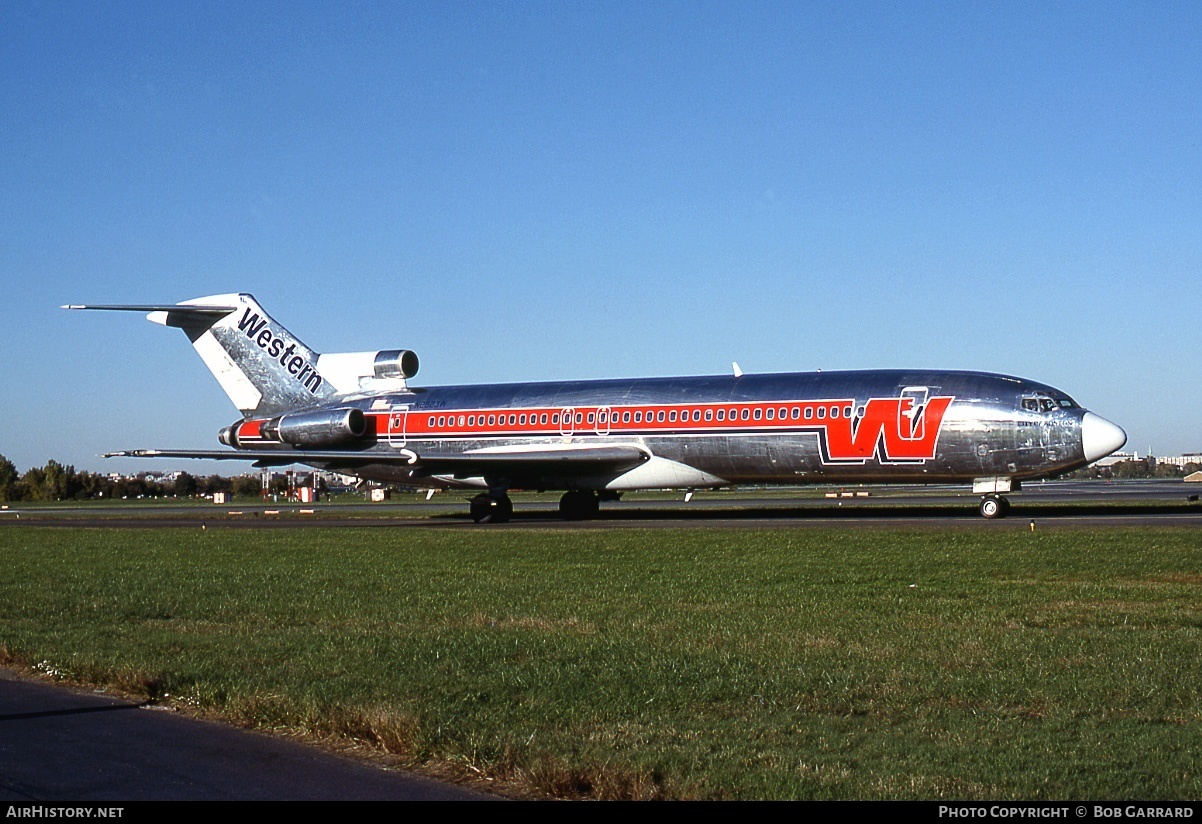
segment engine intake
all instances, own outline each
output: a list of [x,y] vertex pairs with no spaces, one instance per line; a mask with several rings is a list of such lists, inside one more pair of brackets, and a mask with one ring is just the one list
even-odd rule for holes
[[376,353],[373,366],[374,377],[378,379],[395,378],[409,379],[418,373],[419,361],[417,354],[410,350],[383,350]]
[[259,430],[264,439],[299,447],[326,447],[343,445],[363,438],[367,432],[367,421],[362,409],[352,408],[286,414],[266,421]]

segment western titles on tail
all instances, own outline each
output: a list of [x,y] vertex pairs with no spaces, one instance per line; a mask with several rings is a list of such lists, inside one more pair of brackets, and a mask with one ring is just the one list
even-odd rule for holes
[[407,349],[321,355],[272,318],[251,294],[241,293],[202,297],[171,305],[70,305],[63,308],[144,312],[152,322],[182,329],[224,391],[245,418],[268,416],[316,406],[337,396],[363,391],[404,390],[406,380],[418,372],[418,356]]

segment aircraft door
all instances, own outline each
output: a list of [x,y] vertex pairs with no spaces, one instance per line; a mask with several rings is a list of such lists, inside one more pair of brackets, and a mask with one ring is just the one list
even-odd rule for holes
[[923,386],[906,386],[901,389],[901,413],[898,417],[899,437],[908,440],[922,440],[925,436],[925,417],[923,413],[929,394],[929,387]]
[[387,441],[392,447],[403,448],[407,445],[407,417],[409,409],[409,404],[393,406],[390,410],[387,421]]
[[612,413],[610,408],[606,406],[598,407],[596,415],[596,434],[603,436],[609,435],[610,430],[610,420]]
[[574,433],[574,423],[575,409],[571,407],[565,407],[560,410],[560,431],[562,436],[572,436]]
[[1016,444],[1022,454],[1030,455],[1029,460],[1040,461],[1047,459],[1054,460],[1058,459],[1058,450],[1054,448],[1049,449],[1049,428],[1050,424],[1049,413],[1053,410],[1050,400],[1038,394],[1024,396],[1021,401],[1021,407],[1024,413],[1022,424],[1016,434]]

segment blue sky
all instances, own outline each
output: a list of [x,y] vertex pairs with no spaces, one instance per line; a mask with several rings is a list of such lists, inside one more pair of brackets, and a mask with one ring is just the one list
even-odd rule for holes
[[1011,373],[1053,384],[1128,430],[1130,447],[1165,454],[1202,450],[1198,331],[1202,285],[1202,8],[1195,3],[571,3],[152,3],[7,3],[0,10],[0,341],[8,379],[0,400],[0,450],[23,470],[53,458],[85,469],[126,470],[141,464],[98,459],[108,448],[216,446],[215,432],[238,415],[180,334],[132,316],[62,312],[64,302],[172,302],[217,292],[250,291],[293,332],[323,353],[410,347],[422,356],[421,384],[725,373],[736,359],[746,372],[908,366]]

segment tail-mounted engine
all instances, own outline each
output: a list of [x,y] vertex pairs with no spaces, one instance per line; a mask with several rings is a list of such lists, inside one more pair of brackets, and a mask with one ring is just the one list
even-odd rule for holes
[[323,448],[343,446],[362,440],[367,434],[368,427],[366,417],[362,410],[354,408],[292,413],[265,420],[239,422],[221,430],[218,439],[228,446],[246,448],[256,444],[269,443],[287,444],[296,447]]
[[418,354],[406,349],[367,352],[323,354],[317,362],[323,378],[331,382],[339,393],[402,391],[407,389],[406,380],[417,374],[419,367]]
[[375,354],[373,366],[373,374],[376,379],[408,379],[417,374],[419,367],[419,360],[417,354],[410,350],[382,350]]

